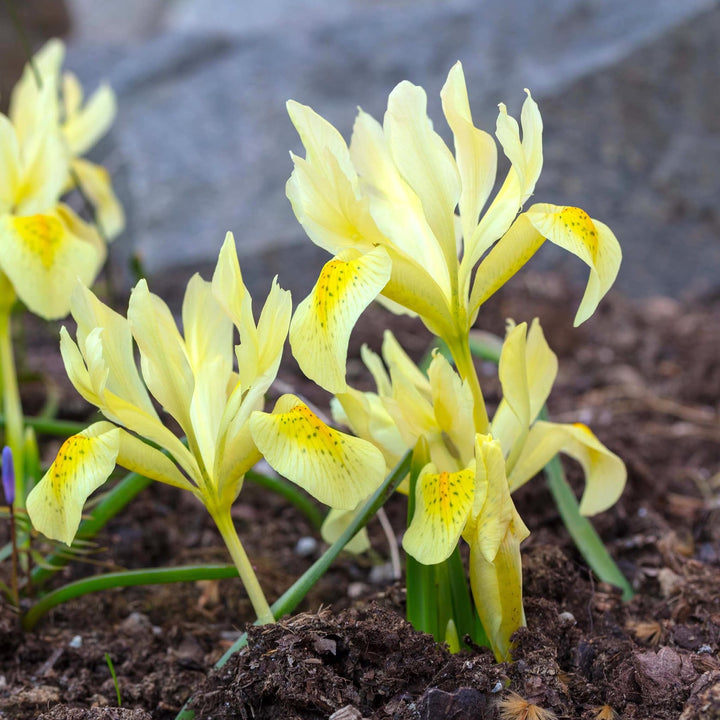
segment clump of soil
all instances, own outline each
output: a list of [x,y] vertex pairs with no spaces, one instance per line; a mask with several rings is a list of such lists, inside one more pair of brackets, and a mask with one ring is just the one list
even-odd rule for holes
[[[637,303],[610,295],[590,322],[573,331],[569,290],[553,276],[528,274],[494,299],[479,321],[501,335],[505,316],[520,321],[539,315],[551,346],[559,353],[560,373],[548,406],[553,420],[586,422],[628,465],[628,486],[620,502],[593,522],[638,594],[624,604],[617,590],[594,579],[570,541],[542,479],[533,480],[515,494],[518,509],[533,533],[523,546],[527,628],[517,632],[513,663],[496,664],[488,651],[480,649],[453,655],[404,623],[404,590],[387,578],[387,541],[375,522],[369,526],[374,552],[362,557],[342,556],[306,599],[300,614],[268,627],[249,628],[249,645],[217,672],[211,667],[252,620],[252,610],[237,580],[110,591],[68,602],[51,612],[32,632],[22,634],[11,608],[0,603],[0,719],[172,719],[190,696],[197,718],[466,719],[497,718],[511,691],[560,718],[699,719],[720,719],[720,451],[720,299],[707,297],[681,303],[661,298]],[[89,559],[94,563],[76,562],[57,575],[54,585],[109,568],[227,561],[226,552],[205,511],[190,497],[171,488],[152,486],[107,526]],[[308,520],[282,500],[247,482],[233,510],[237,527],[271,601],[275,599],[319,556],[323,548]],[[416,322],[375,310],[362,319],[350,350],[356,358],[362,341],[379,350],[382,329],[390,326],[417,359],[425,350],[428,338]],[[29,364],[51,374],[67,399],[67,415],[76,417],[87,411],[64,381],[54,341],[29,348]],[[324,407],[328,402],[287,365],[280,379]],[[404,499],[395,497],[385,506],[398,538],[403,529]],[[491,366],[481,365],[481,379],[491,408],[500,389]],[[353,383],[370,385],[357,358],[349,366]],[[114,663],[123,705],[119,708],[105,653]],[[577,466],[567,463],[568,478],[579,492],[582,482]],[[42,445],[48,461],[57,447],[57,440]],[[6,527],[0,522],[0,543],[6,540]]]

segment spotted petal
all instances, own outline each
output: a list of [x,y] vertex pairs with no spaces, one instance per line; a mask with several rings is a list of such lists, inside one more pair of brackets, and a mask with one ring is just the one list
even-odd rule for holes
[[563,207],[546,204],[535,204],[527,211],[527,217],[539,233],[555,244],[574,254],[589,266],[590,273],[586,290],[575,318],[575,326],[579,325],[592,315],[599,302],[611,286],[617,275],[622,255],[618,241],[607,225],[591,218],[585,211],[575,207]]
[[278,401],[272,414],[254,412],[249,422],[254,441],[265,458],[276,471],[302,487],[324,504],[341,509],[352,509],[364,498],[370,496],[383,480],[385,472],[385,462],[380,451],[368,442],[342,433],[327,426],[303,403],[294,395],[284,395]]
[[70,307],[70,298],[78,280],[87,285],[92,283],[105,257],[105,252],[101,241],[94,229],[81,221],[69,208],[60,205],[50,213],[19,217],[7,215],[0,218],[0,267],[10,279],[18,295],[31,311],[46,319],[55,319],[67,315]]
[[390,277],[390,261],[385,249],[377,248],[364,255],[354,250],[345,251],[325,265],[311,294],[298,306],[290,326],[290,340],[294,356],[305,374],[330,392],[335,393],[345,391],[345,367],[349,336],[360,314],[384,287]]
[[451,555],[456,546],[473,504],[474,486],[474,470],[467,469],[456,472],[439,472],[431,462],[421,472],[416,482],[415,510],[411,523],[403,539],[403,546],[406,552],[422,563],[428,565],[443,562]]
[[119,429],[106,422],[100,422],[92,425],[79,434],[68,438],[61,447],[55,460],[45,475],[29,494],[27,500],[27,510],[34,527],[49,538],[71,544],[80,524],[83,506],[90,494],[105,482],[114,468],[119,448]]

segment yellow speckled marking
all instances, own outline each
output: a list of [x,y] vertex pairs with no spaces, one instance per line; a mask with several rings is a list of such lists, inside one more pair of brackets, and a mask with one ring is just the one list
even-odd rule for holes
[[427,513],[442,520],[443,524],[454,525],[463,521],[467,515],[467,505],[473,500],[473,481],[474,475],[472,471],[465,470],[456,473],[443,472],[425,476],[423,483],[422,492]]
[[15,229],[31,254],[39,258],[44,268],[50,268],[53,264],[64,234],[62,224],[58,218],[45,215],[34,215],[34,216],[14,218],[13,222]]
[[565,207],[559,214],[559,220],[564,226],[567,232],[572,235],[582,243],[589,251],[594,261],[596,259],[598,247],[598,237],[596,228],[589,215],[582,209],[575,207]]
[[[52,466],[49,478],[49,484],[58,506],[53,508],[58,512],[66,497],[68,486],[68,479],[74,477],[83,462],[85,454],[88,453],[93,439],[84,437],[80,435],[69,437],[62,445]],[[52,504],[48,497],[48,504]]]
[[281,430],[284,434],[294,437],[302,446],[303,454],[309,450],[325,455],[338,462],[342,462],[344,440],[342,434],[334,430],[322,422],[306,405],[298,404],[288,412],[278,416],[280,421]]
[[315,293],[315,309],[321,328],[326,329],[328,322],[328,315],[332,313],[337,304],[341,302],[350,287],[356,283],[358,279],[357,269],[358,263],[353,261],[347,262],[335,259],[325,264],[318,278]]

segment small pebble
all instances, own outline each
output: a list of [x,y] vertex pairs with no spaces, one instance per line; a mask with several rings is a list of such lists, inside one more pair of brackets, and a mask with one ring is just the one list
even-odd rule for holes
[[369,580],[374,584],[386,584],[392,582],[394,579],[393,569],[391,563],[386,563],[378,565],[374,565],[369,572]]
[[558,615],[558,618],[561,623],[565,625],[576,625],[576,620],[573,614],[568,611],[564,611]]
[[491,693],[496,693],[500,692],[503,688],[503,684],[501,681],[497,681],[491,690]]
[[301,557],[308,557],[314,555],[318,547],[318,542],[313,536],[304,536],[299,538],[295,546],[294,552]]
[[711,646],[707,644],[703,644],[702,646],[698,648],[697,653],[707,654],[711,654],[712,650]]
[[2,689],[6,688],[8,683],[7,682],[5,675],[0,675],[0,689]]
[[348,584],[347,593],[348,597],[352,599],[356,599],[364,595],[368,591],[368,587],[365,583],[359,582],[352,582]]
[[81,647],[83,643],[83,638],[79,635],[75,635],[68,644],[69,648],[77,649]]

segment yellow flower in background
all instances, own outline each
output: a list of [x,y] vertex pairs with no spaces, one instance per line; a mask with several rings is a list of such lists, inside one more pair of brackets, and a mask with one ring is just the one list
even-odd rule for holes
[[32,68],[27,65],[11,96],[9,113],[10,119],[17,124],[23,124],[31,113],[35,97],[48,86],[59,101],[55,117],[66,145],[70,160],[69,173],[64,190],[68,191],[78,184],[94,206],[103,235],[108,241],[114,238],[124,229],[125,221],[123,209],[116,197],[107,171],[102,167],[83,158],[110,129],[117,112],[115,95],[109,85],[102,83],[85,102],[83,89],[77,77],[71,72],[61,72],[66,49],[61,40],[54,39],[47,42],[32,59],[42,84],[40,88]]
[[[336,256],[324,268],[314,290],[299,306],[291,325],[290,338],[294,354],[306,374],[337,394],[345,390],[345,359],[349,335],[360,313],[376,296],[394,311],[416,313],[433,333],[443,338],[450,348],[464,379],[468,374],[460,361],[469,331],[483,302],[524,265],[546,239],[579,256],[590,268],[590,279],[576,318],[576,324],[588,318],[617,275],[621,255],[618,243],[609,228],[577,208],[537,204],[518,216],[533,191],[542,167],[542,120],[529,92],[521,112],[522,131],[501,103],[495,134],[512,167],[493,199],[498,152],[491,136],[473,125],[462,67],[458,62],[451,70],[441,93],[443,111],[454,136],[454,155],[435,131],[427,115],[424,89],[404,81],[391,92],[382,125],[361,110],[357,116],[349,148],[337,130],[308,107],[290,100],[287,109],[304,145],[306,158],[293,156],[294,169],[286,190],[296,216],[314,243]],[[488,420],[481,411],[475,424],[485,426]],[[480,392],[473,390],[479,405]]]
[[[322,423],[303,402],[291,395],[281,397],[272,414],[262,413],[264,396],[276,376],[290,320],[292,298],[274,282],[257,323],[253,318],[251,297],[244,285],[231,233],[227,235],[211,283],[195,275],[188,284],[182,307],[183,335],[179,332],[168,306],[141,281],[132,292],[126,319],[103,304],[87,289],[79,285],[72,299],[72,314],[78,326],[76,343],[63,327],[60,347],[69,377],[84,399],[98,407],[108,421],[96,423],[64,444],[50,469],[28,497],[27,509],[34,526],[49,537],[71,543],[79,525],[82,508],[89,494],[105,482],[115,463],[153,479],[191,491],[206,507],[219,526],[230,521],[229,511],[242,486],[244,475],[263,455],[278,470],[327,504],[348,508],[373,491],[385,477],[382,454],[368,442],[335,431]],[[187,437],[187,447],[173,434],[155,410],[151,396],[173,417]],[[234,353],[239,369],[233,370],[233,325],[241,340]],[[133,356],[133,340],[140,353],[140,375]]]
[[66,78],[65,109],[61,111],[59,93],[59,76],[64,50],[60,41],[50,41],[35,58],[40,86],[29,65],[11,95],[9,116],[0,115],[0,270],[11,282],[4,285],[3,305],[10,305],[16,294],[31,311],[47,319],[63,317],[69,312],[70,298],[78,278],[87,286],[93,282],[106,257],[105,243],[95,226],[84,221],[59,198],[74,185],[74,177],[80,178],[85,190],[113,235],[120,231],[124,222],[122,210],[113,193],[106,170],[80,158],[79,154],[89,148],[107,129],[115,113],[114,98],[109,88],[103,87],[93,95],[85,107],[81,108],[81,89],[73,75]]

